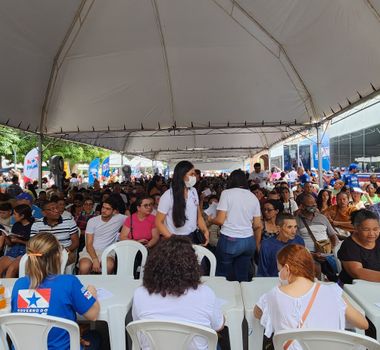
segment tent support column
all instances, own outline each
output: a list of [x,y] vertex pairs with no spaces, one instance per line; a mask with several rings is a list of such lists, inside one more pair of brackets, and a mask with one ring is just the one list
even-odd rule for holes
[[119,169],[119,172],[121,180],[120,182],[124,181],[125,179],[125,177],[122,170],[124,165],[124,153],[122,152],[120,152],[121,159],[120,162],[121,165]]
[[317,149],[318,167],[318,181],[320,189],[324,188],[323,187],[322,167],[322,163],[321,144],[322,140],[321,139],[321,135],[320,124],[316,125],[317,141]]
[[42,167],[43,149],[43,134],[41,133],[39,134],[38,145],[38,156],[39,154],[38,161],[38,181],[39,187],[41,190],[42,186]]

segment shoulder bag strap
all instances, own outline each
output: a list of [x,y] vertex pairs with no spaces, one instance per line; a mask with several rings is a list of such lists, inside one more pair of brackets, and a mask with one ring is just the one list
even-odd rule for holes
[[300,216],[300,217],[306,228],[308,232],[314,243],[315,245],[317,242],[317,241],[309,226],[306,221],[304,217]]
[[133,236],[133,232],[132,219],[132,215],[134,214],[131,214],[130,219],[130,232],[132,240],[134,239]]
[[[320,287],[320,283],[317,283],[314,289],[313,293],[305,310],[300,322],[300,326],[297,328],[301,328],[303,327],[304,323],[308,316],[310,312],[312,307],[315,300]],[[283,348],[285,350],[287,350],[293,342],[295,340],[288,340],[285,344]]]

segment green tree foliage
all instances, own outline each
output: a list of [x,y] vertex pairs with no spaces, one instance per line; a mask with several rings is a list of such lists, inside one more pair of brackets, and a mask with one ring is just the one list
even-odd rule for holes
[[[88,163],[95,158],[105,159],[111,152],[101,148],[76,143],[59,139],[45,137],[43,144],[43,161],[48,163],[52,155],[61,155],[66,160],[70,161],[71,165],[79,163]],[[13,148],[15,149],[17,154],[17,162],[22,163],[26,154],[33,148],[38,147],[38,137],[34,134],[27,133],[3,126],[0,126],[0,155],[6,159],[13,162],[14,156]]]

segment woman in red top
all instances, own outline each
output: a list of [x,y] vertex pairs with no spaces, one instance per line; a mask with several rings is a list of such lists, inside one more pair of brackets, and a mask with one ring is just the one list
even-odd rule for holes
[[158,242],[159,238],[159,234],[157,229],[155,225],[155,216],[151,214],[153,207],[153,199],[149,196],[143,195],[138,197],[136,201],[137,212],[126,218],[122,230],[120,234],[120,240],[132,239],[139,242],[143,244],[148,248],[152,247]]

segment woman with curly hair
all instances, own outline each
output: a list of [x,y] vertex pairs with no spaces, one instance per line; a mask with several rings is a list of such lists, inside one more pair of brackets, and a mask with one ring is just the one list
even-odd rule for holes
[[[148,256],[144,271],[143,285],[135,291],[133,302],[132,315],[134,320],[149,319],[162,319],[183,322],[187,322],[208,327],[218,331],[224,327],[224,318],[214,292],[207,286],[202,284],[200,280],[201,273],[199,264],[196,255],[189,238],[174,235],[169,238],[158,243]],[[192,349],[207,349],[207,342],[199,337],[195,337],[192,342]],[[148,338],[140,337],[140,344],[143,349],[150,349]]]

